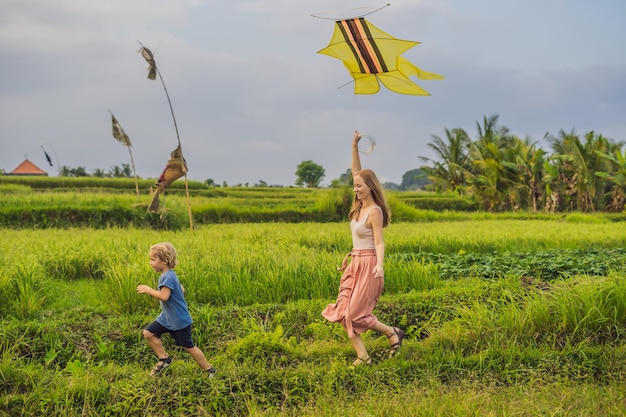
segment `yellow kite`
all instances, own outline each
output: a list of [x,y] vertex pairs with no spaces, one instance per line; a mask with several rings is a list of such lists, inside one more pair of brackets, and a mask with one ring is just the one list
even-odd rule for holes
[[443,76],[422,70],[400,55],[421,42],[397,39],[381,30],[362,17],[351,19],[336,21],[335,30],[329,45],[317,52],[342,60],[355,82],[354,94],[376,94],[380,89],[379,81],[390,90],[401,94],[418,95],[431,95],[408,78],[415,75],[418,79],[427,80],[444,79]]

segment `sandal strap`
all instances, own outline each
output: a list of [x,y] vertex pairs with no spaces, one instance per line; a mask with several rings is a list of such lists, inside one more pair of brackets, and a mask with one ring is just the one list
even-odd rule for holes
[[166,358],[158,358],[158,362],[157,363],[153,368],[151,372],[151,375],[156,375],[160,373],[172,364],[172,360],[171,356]]
[[390,346],[390,350],[389,355],[391,357],[395,355],[400,348],[401,348],[403,339],[407,337],[405,335],[402,330],[395,327],[394,326],[394,331],[393,335],[387,337],[390,338],[394,335],[398,337],[398,339],[396,343],[394,343]]
[[371,364],[371,357],[369,356],[363,358],[359,357],[353,362],[353,365],[370,364]]

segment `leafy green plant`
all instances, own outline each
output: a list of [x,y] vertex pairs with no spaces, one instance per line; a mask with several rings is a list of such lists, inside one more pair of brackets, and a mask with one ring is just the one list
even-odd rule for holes
[[625,249],[620,248],[610,249],[581,249],[577,250],[561,249],[545,251],[522,252],[486,253],[469,253],[462,251],[456,254],[425,253],[409,254],[399,254],[395,256],[402,264],[407,265],[418,263],[436,265],[439,275],[445,279],[456,279],[466,277],[478,277],[490,279],[514,275],[520,277],[532,277],[532,279],[552,280],[557,278],[570,277],[580,275],[603,276],[610,271],[626,271]]

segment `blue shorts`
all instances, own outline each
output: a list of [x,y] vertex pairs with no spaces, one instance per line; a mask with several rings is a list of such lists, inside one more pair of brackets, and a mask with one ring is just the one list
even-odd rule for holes
[[172,336],[176,343],[176,345],[186,348],[192,348],[195,346],[192,340],[192,324],[182,329],[173,331],[166,328],[156,321],[153,321],[144,329],[150,332],[160,339],[163,334],[168,333]]

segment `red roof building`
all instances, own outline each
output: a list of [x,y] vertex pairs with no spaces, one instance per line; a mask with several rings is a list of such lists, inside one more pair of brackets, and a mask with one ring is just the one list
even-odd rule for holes
[[41,169],[27,159],[25,159],[21,164],[12,171],[5,175],[35,176],[48,176],[47,172]]

